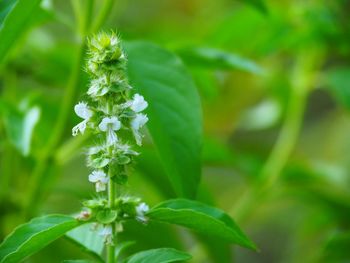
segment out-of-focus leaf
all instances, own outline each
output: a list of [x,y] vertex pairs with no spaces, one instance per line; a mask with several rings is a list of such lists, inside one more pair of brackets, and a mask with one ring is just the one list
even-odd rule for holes
[[218,209],[196,201],[181,199],[172,199],[164,202],[152,208],[147,214],[151,220],[155,220],[168,223],[180,225],[205,234],[214,236],[228,242],[234,243],[250,249],[256,249],[255,245],[246,236],[229,216],[222,211]]
[[95,263],[93,261],[87,260],[66,260],[62,261],[62,263]]
[[41,1],[42,0],[33,0],[29,1],[25,0],[18,0],[13,6],[10,13],[8,13],[0,27],[0,40],[1,38],[0,47],[0,62],[3,61],[8,51],[27,28],[27,24],[28,20],[31,16],[32,12],[35,11]]
[[180,250],[184,249],[184,245],[182,243],[179,235],[177,231],[170,225],[155,221],[151,221],[146,225],[141,224],[135,220],[125,221],[123,227],[128,230],[118,233],[118,238],[119,242],[126,242],[131,240],[135,240],[135,245],[128,249],[128,255],[136,253],[139,251],[147,250],[162,247],[172,247]]
[[34,106],[27,109],[27,108],[20,110],[15,109],[9,106],[4,112],[4,119],[5,125],[7,132],[8,137],[11,143],[25,156],[26,156],[30,153],[31,143],[34,128],[38,122],[40,117],[40,107]]
[[66,237],[70,240],[79,245],[82,250],[93,256],[98,260],[103,263],[102,254],[104,246],[104,241],[102,236],[98,235],[96,231],[92,231],[92,224],[85,224],[72,230],[67,233],[66,232]]
[[322,262],[347,262],[348,259],[349,261],[350,255],[350,249],[349,251],[350,243],[350,232],[345,232],[343,233],[339,233],[333,236],[327,243],[324,249],[323,254],[322,256],[324,261]]
[[137,160],[136,165],[136,169],[144,175],[146,180],[152,182],[162,195],[165,199],[176,198],[176,195],[173,189],[168,177],[163,167],[159,165],[160,159],[155,149],[151,149],[144,147],[143,148],[139,158]]
[[11,11],[14,6],[16,2],[16,0],[2,0],[0,3],[0,27],[8,13],[11,12]]
[[184,61],[189,65],[204,68],[218,69],[229,70],[240,70],[255,74],[264,74],[264,69],[254,62],[248,59],[242,57],[236,54],[213,48],[205,47],[192,47],[188,48],[179,49],[177,52]]
[[250,5],[254,7],[258,10],[264,14],[267,14],[268,12],[268,10],[266,4],[264,0],[240,0],[240,1]]
[[135,88],[137,92],[141,93],[149,103],[148,112],[149,120],[148,127],[160,155],[161,160],[173,186],[178,196],[190,198],[194,198],[196,193],[201,174],[200,154],[202,135],[202,122],[201,109],[199,97],[193,81],[180,60],[173,54],[153,44],[145,42],[131,42],[125,46],[129,58],[128,68],[128,73],[131,83]]
[[350,111],[350,69],[349,67],[341,67],[343,68],[339,68],[333,69],[327,72],[326,79],[327,88],[332,94],[338,103]]
[[73,217],[62,215],[48,215],[42,217],[36,218],[27,223],[21,225],[14,230],[3,242],[0,246],[0,262],[3,263],[19,262],[29,256],[37,252],[55,240],[62,236],[68,231],[78,226],[79,222]]
[[125,241],[123,242],[118,242],[115,248],[115,256],[116,262],[118,262],[118,258],[121,256],[122,252],[128,248],[129,247],[133,245],[135,245],[136,242],[134,241]]
[[158,249],[154,249],[146,251],[143,251],[133,255],[124,261],[124,263],[168,263],[172,262],[185,261],[191,259],[191,255],[188,254],[184,252],[171,248],[160,248]]

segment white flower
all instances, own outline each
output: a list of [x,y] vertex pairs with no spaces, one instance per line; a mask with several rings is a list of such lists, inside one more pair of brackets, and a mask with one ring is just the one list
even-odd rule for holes
[[124,109],[130,107],[134,112],[138,113],[142,111],[148,107],[148,105],[147,101],[144,100],[144,97],[138,94],[135,94],[133,97],[133,99],[128,101],[121,105],[121,108]]
[[135,112],[140,112],[142,111],[148,107],[148,105],[147,101],[144,100],[144,97],[138,94],[136,94],[133,96],[133,100],[131,102],[130,108]]
[[146,214],[149,210],[149,206],[148,205],[144,203],[140,203],[136,208],[136,219],[144,223],[147,222],[147,218],[145,216],[145,212]]
[[143,127],[147,122],[148,121],[148,117],[144,114],[136,114],[136,116],[131,122],[131,128],[133,132],[136,142],[139,145],[141,145],[142,139],[142,137],[140,133],[139,134],[139,129]]
[[108,183],[109,179],[105,173],[103,171],[99,170],[97,171],[93,171],[89,176],[89,181],[93,183],[95,183],[96,191],[98,192],[105,191],[106,189],[106,184]]
[[75,104],[74,110],[77,115],[78,116],[84,120],[74,127],[73,127],[72,131],[72,135],[75,136],[77,135],[79,131],[83,134],[86,128],[86,125],[90,118],[92,117],[93,113],[89,108],[86,102],[79,102],[76,106]]
[[99,125],[99,129],[102,131],[107,132],[107,144],[110,145],[114,145],[117,141],[118,143],[118,138],[114,131],[116,131],[120,129],[121,127],[121,123],[118,119],[118,118],[114,116],[112,117],[104,117]]
[[108,226],[105,226],[100,230],[99,235],[104,237],[104,240],[105,244],[112,245],[113,245],[113,235],[112,226],[110,225],[106,225]]

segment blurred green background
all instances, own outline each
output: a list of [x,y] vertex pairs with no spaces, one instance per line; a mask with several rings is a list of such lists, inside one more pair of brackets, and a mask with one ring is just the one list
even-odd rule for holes
[[[170,246],[191,252],[194,257],[193,262],[350,262],[350,143],[348,134],[350,129],[350,1],[346,0],[141,0],[119,0],[114,2],[102,29],[117,30],[124,41],[139,39],[154,42],[175,53],[184,61],[196,82],[202,103],[204,134],[202,157],[202,179],[198,199],[216,205],[229,213],[260,248],[259,253],[232,246],[167,225],[127,225],[120,239],[135,240],[136,244],[125,250],[125,254],[149,248]],[[71,138],[71,129],[77,121],[72,105],[82,98],[87,86],[87,76],[84,71],[84,59],[80,55],[84,30],[79,29],[78,14],[87,1],[45,1],[21,23],[14,25],[18,31],[0,32],[0,240],[29,217],[49,213],[74,213],[80,210],[82,200],[91,197],[94,188],[87,180],[88,172],[82,150],[85,138]],[[165,174],[152,144],[149,139],[130,178],[130,193],[139,195],[151,205],[175,195]],[[63,259],[87,256],[76,245],[62,238],[31,258],[26,262],[59,262]],[[1,0],[0,5],[0,24],[3,20],[15,0]],[[105,1],[96,1],[90,17],[95,17]],[[13,34],[13,42],[5,43],[3,34]],[[35,201],[29,206],[27,197],[32,195]]]

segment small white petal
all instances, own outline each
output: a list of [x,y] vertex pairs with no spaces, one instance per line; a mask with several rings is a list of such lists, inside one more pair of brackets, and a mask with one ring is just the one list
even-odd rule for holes
[[101,236],[103,236],[105,244],[108,244],[113,245],[113,233],[111,225],[106,225],[108,226],[105,226],[100,230],[98,234]]
[[135,118],[131,121],[131,127],[137,144],[140,145],[141,145],[142,141],[142,137],[140,133],[139,134],[139,129],[147,123],[148,119],[148,117],[144,114],[137,114]]
[[116,134],[112,129],[108,129],[107,136],[107,144],[110,145],[114,145],[118,142],[118,138]]
[[104,236],[111,235],[112,233],[112,229],[111,225],[106,225],[108,226],[103,227],[99,233],[99,235]]
[[145,203],[141,203],[136,207],[136,211],[137,215],[143,216],[144,214],[145,213],[149,211],[149,206]]
[[138,94],[135,94],[131,103],[130,108],[135,112],[140,112],[147,108],[148,104],[147,101],[144,100],[144,97]]
[[91,117],[93,113],[92,112],[89,108],[88,105],[84,102],[79,102],[76,106],[75,104],[74,110],[78,117],[83,118],[85,120],[89,120]]
[[148,119],[148,117],[144,114],[137,114],[135,118],[131,121],[131,125],[132,129],[137,130],[138,130],[147,123]]
[[115,131],[120,129],[121,127],[121,123],[117,117],[114,116],[110,118],[108,117],[104,117],[99,125],[99,129],[102,131],[106,131],[110,128]]
[[121,127],[121,123],[117,117],[114,116],[110,118],[110,122],[113,130],[115,131],[120,129]]
[[79,133],[77,132],[82,132],[80,133],[84,134],[86,127],[87,120],[85,120],[81,122],[80,123],[73,127],[72,131],[72,135],[75,136]]
[[93,171],[89,176],[89,181],[94,183],[99,181],[103,181],[107,178],[108,179],[107,175],[102,171],[98,170],[100,171]]
[[109,123],[109,119],[110,118],[107,117],[103,118],[99,125],[99,129],[102,131],[107,131],[107,127]]
[[148,205],[144,203],[140,203],[136,208],[136,212],[137,216],[136,217],[137,220],[143,223],[145,223],[149,220],[145,217],[145,213],[149,211],[149,209]]
[[96,189],[96,193],[97,192],[105,191],[106,189],[106,184],[103,183],[99,181],[98,182],[97,181],[95,185]]

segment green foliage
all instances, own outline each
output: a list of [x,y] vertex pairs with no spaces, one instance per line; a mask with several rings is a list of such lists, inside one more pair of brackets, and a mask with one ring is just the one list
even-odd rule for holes
[[265,71],[258,65],[254,61],[243,58],[241,56],[218,49],[211,48],[205,47],[194,47],[190,48],[183,48],[176,51],[186,63],[192,66],[203,68],[214,69],[228,70],[232,70],[236,69],[256,74],[261,74]]
[[[192,254],[191,262],[225,263],[234,262],[344,262],[349,259],[350,179],[349,105],[350,55],[348,1],[342,0],[283,1],[255,0],[182,0],[172,1],[150,0],[134,1],[90,0],[57,1],[1,0],[0,8],[0,241],[19,225],[40,214],[62,213],[69,214],[77,212],[83,199],[87,209],[81,215],[88,223],[68,231],[67,237],[46,245],[65,233],[60,226],[73,227],[69,221],[55,224],[54,231],[39,231],[30,223],[20,226],[0,247],[1,262],[63,262],[103,262],[106,258],[101,229],[90,231],[92,221],[109,222],[120,219],[124,230],[117,234],[115,251],[117,263],[139,252],[144,259],[145,251],[169,247]],[[100,152],[87,160],[93,169],[111,169],[112,179],[118,186],[115,209],[110,209],[100,193],[91,197],[92,187],[87,181],[88,174],[82,154],[83,146],[101,144],[102,138],[88,132],[81,138],[72,138],[70,129],[79,118],[74,117],[74,102],[86,101],[86,92],[90,87],[85,68],[87,37],[99,32],[117,32],[125,47],[130,64],[128,73],[135,91],[145,96],[149,103],[147,132],[139,155],[128,153],[113,153],[113,162],[109,165],[108,154]],[[150,204],[159,204],[145,217],[137,218],[136,202],[124,199],[130,192]],[[111,81],[109,88],[103,80],[93,96],[104,96],[108,87],[113,95],[128,91],[129,85]],[[102,66],[103,70],[118,69],[113,61],[121,52],[107,47],[111,60]],[[165,201],[177,197],[195,199],[212,207],[193,201]],[[252,246],[254,240],[261,253],[239,247]],[[95,69],[99,71],[102,57],[97,55]],[[124,125],[131,116],[131,111],[124,111]],[[241,228],[247,231],[250,237],[243,240]],[[39,224],[44,229],[51,224],[48,216],[48,222]],[[227,214],[214,208],[217,204],[225,209]],[[307,66],[301,61],[311,57]],[[134,161],[136,166],[124,169]],[[172,224],[189,228],[192,232]]]
[[[19,0],[14,4],[8,1],[8,6],[6,7],[12,11],[8,12],[6,17],[2,22],[0,19],[1,24],[0,29],[0,37],[1,41],[0,50],[0,62],[2,62],[7,54],[9,50],[16,42],[19,38],[28,28],[28,20],[41,1],[42,0],[25,1],[27,0]],[[8,10],[4,10],[2,16],[3,15]]]
[[151,220],[155,220],[184,226],[193,230],[220,238],[228,242],[235,243],[248,248],[256,249],[255,245],[250,241],[229,216],[222,211],[216,208],[208,206],[199,202],[185,199],[172,199],[164,202],[152,208],[148,214]]
[[161,248],[157,249],[154,249],[146,251],[143,251],[131,256],[123,262],[126,263],[156,263],[154,262],[161,263],[166,263],[182,261],[186,261],[191,259],[191,256],[189,254],[170,248]]
[[264,14],[267,14],[268,12],[268,8],[267,10],[266,4],[264,0],[240,0],[247,4],[251,5]]
[[16,0],[5,0],[0,3],[0,24],[2,24],[4,20],[7,15],[12,9],[16,3],[18,1]]
[[346,67],[342,67],[340,68],[334,68],[328,71],[326,77],[325,81],[328,89],[340,105],[341,105],[347,109],[350,109],[350,89],[348,88],[350,85],[350,68]]
[[3,242],[0,246],[0,262],[3,263],[18,262],[37,252],[55,240],[62,236],[68,231],[78,226],[79,224],[77,220],[69,216],[59,215],[48,215],[42,217],[36,218],[25,224],[21,225],[12,232]]
[[97,259],[98,261],[103,262],[102,256],[103,248],[104,250],[103,238],[102,236],[96,235],[96,231],[92,231],[93,225],[94,224],[85,224],[78,227],[77,227],[66,233],[66,237],[70,240],[76,244],[85,252],[91,255]]
[[34,129],[39,120],[41,109],[37,106],[29,107],[23,106],[22,109],[17,109],[13,107],[9,106],[3,112],[4,119],[4,123],[10,142],[20,151],[22,155],[26,156],[30,153],[32,137]]
[[93,263],[93,261],[85,260],[66,260],[62,261],[62,263]]
[[195,197],[201,173],[200,154],[202,134],[202,121],[199,97],[193,82],[190,76],[181,62],[175,55],[153,44],[144,42],[131,42],[126,45],[126,51],[128,55],[128,73],[130,81],[137,91],[144,95],[149,104],[148,113],[150,121],[148,125],[153,140],[159,152],[161,160],[172,184],[178,196],[191,198]]

